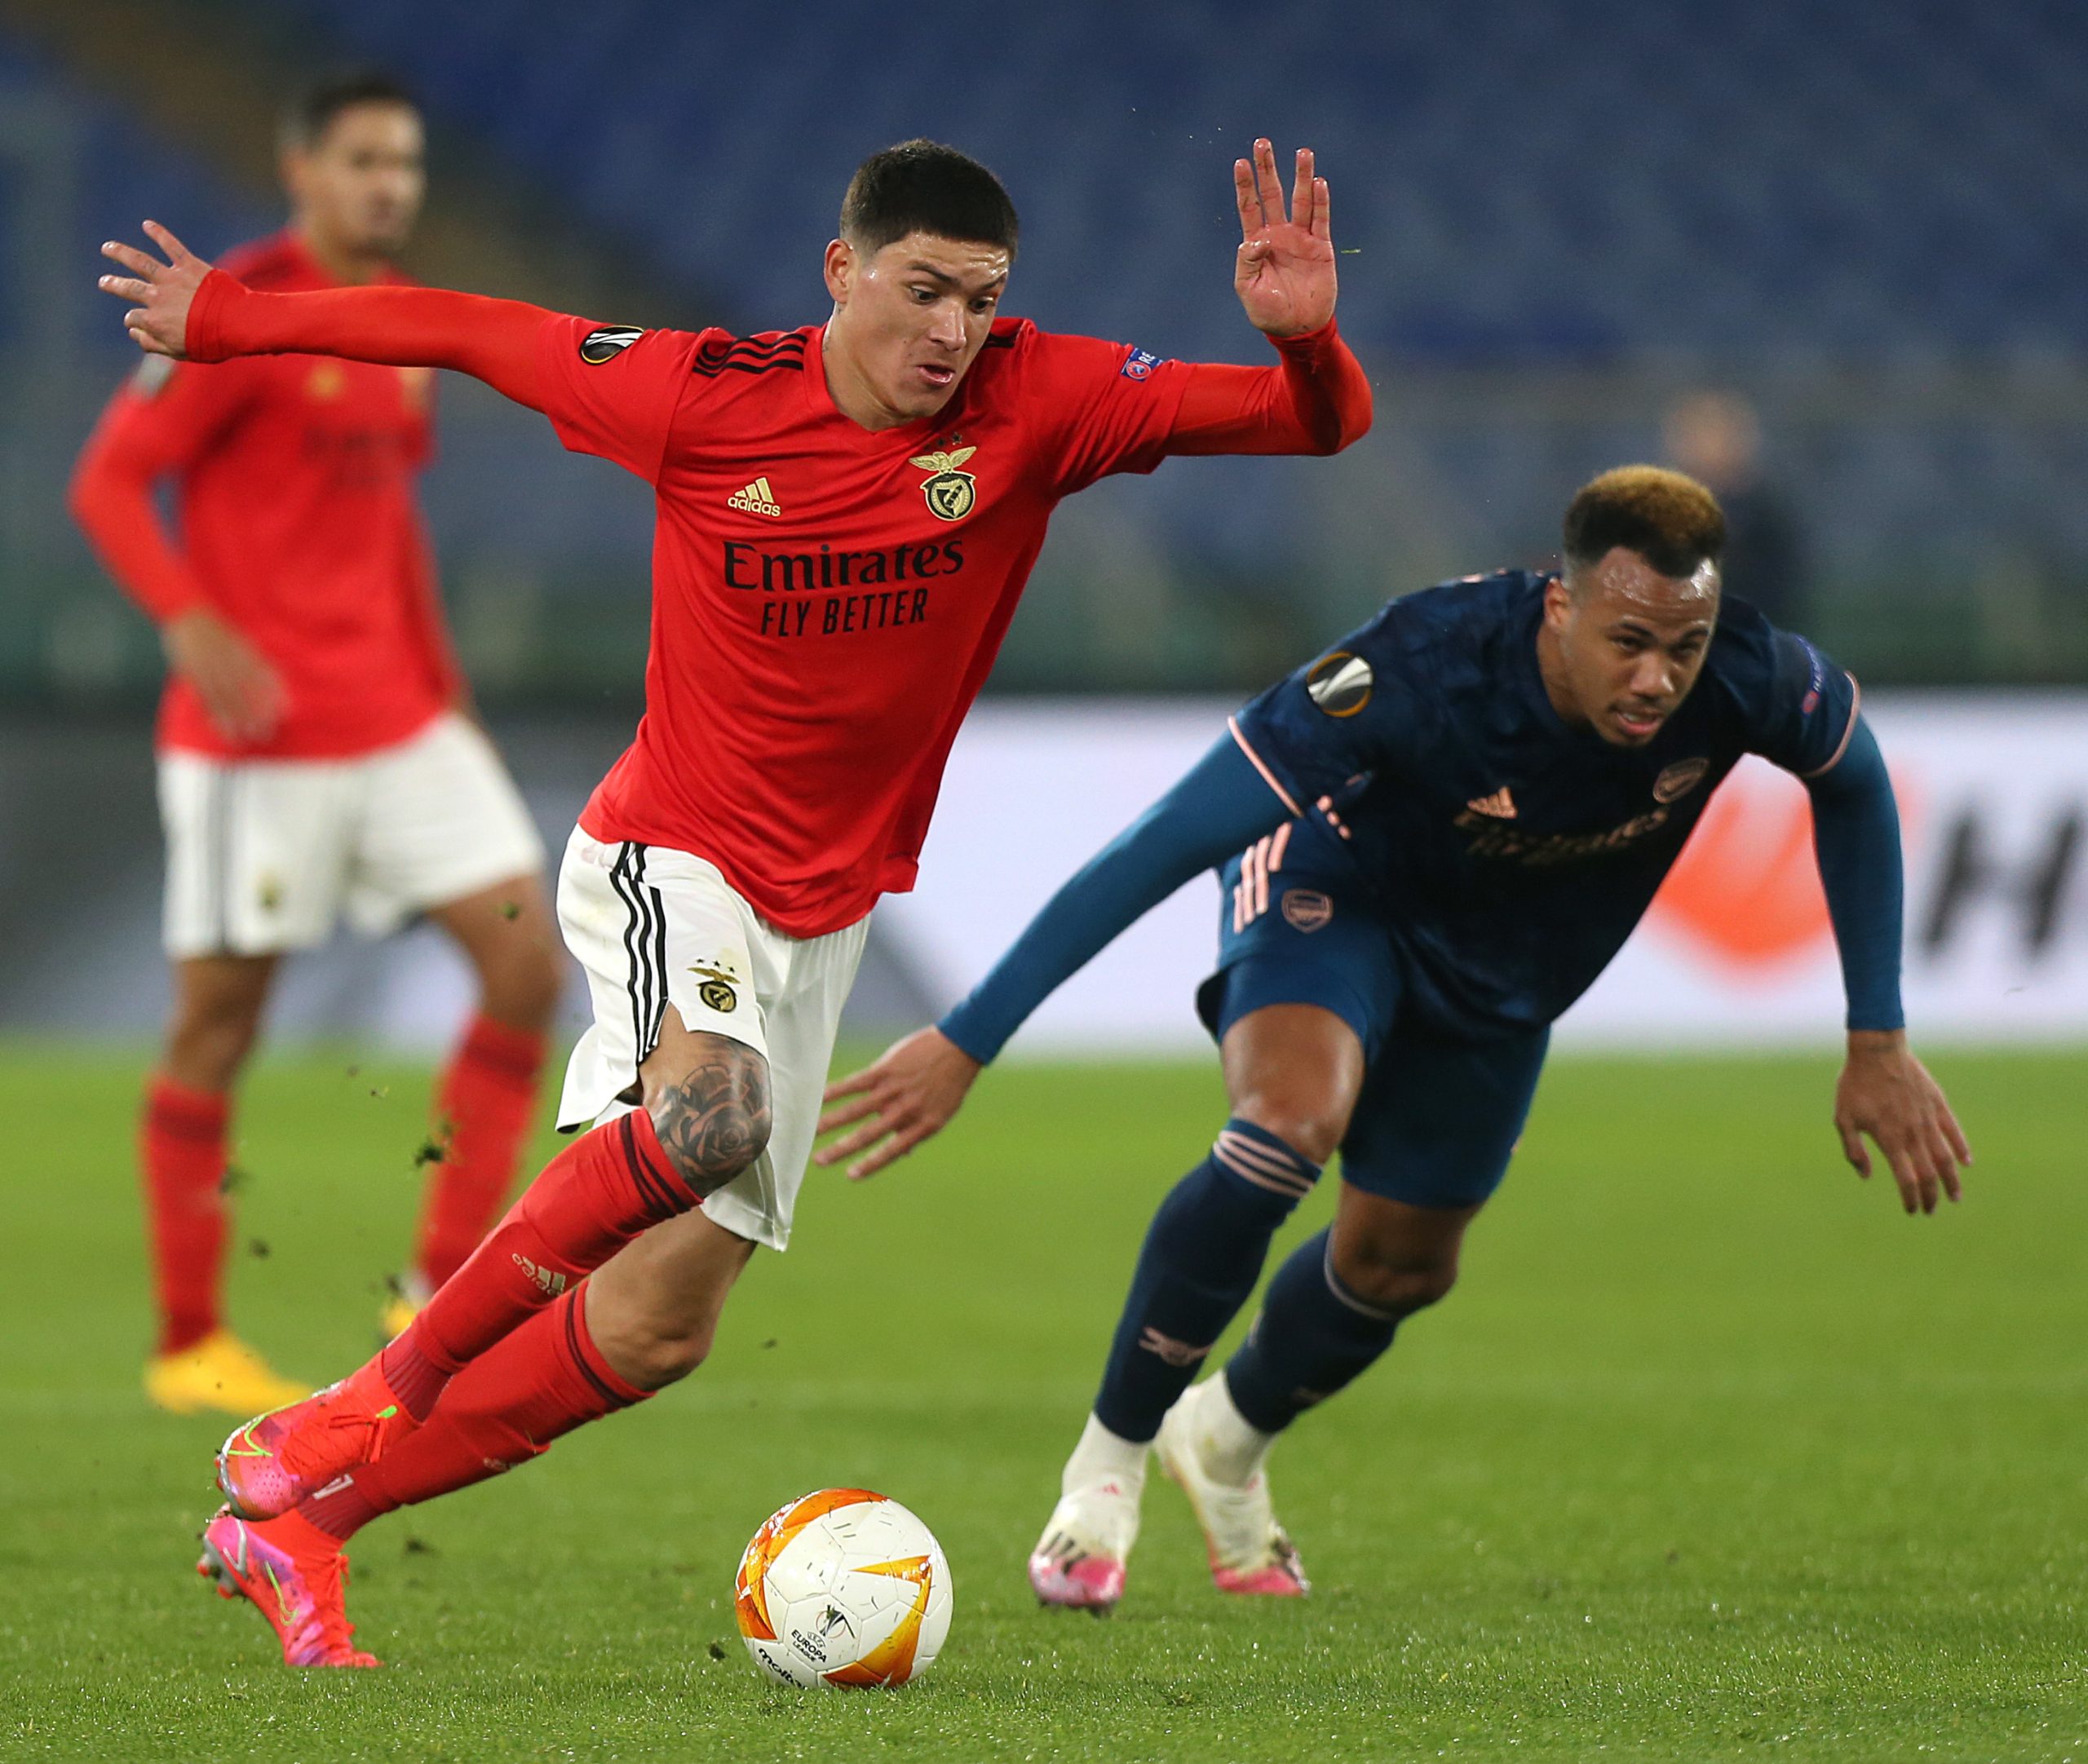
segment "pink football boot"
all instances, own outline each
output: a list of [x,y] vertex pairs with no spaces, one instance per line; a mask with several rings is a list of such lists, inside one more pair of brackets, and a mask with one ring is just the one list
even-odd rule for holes
[[346,1556],[333,1541],[297,1516],[251,1523],[222,1508],[205,1527],[197,1573],[215,1581],[221,1598],[244,1598],[254,1605],[278,1636],[285,1664],[296,1667],[374,1668],[381,1664],[374,1656],[355,1648],[345,1610]]
[[387,1386],[374,1359],[349,1377],[296,1403],[257,1417],[234,1430],[219,1448],[216,1458],[217,1483],[234,1516],[252,1521],[276,1517],[351,1469],[373,1461],[396,1439],[414,1430],[417,1424]]

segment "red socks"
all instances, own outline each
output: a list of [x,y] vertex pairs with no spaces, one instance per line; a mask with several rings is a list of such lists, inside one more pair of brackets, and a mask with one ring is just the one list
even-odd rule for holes
[[444,1153],[429,1172],[414,1264],[431,1289],[438,1288],[459,1268],[492,1224],[511,1183],[521,1143],[530,1126],[546,1045],[544,1034],[513,1028],[480,1015],[474,1019],[445,1072],[439,1091],[437,1138]]
[[403,1334],[383,1350],[378,1364],[391,1390],[417,1419],[426,1419],[447,1380],[650,1227],[689,1210],[697,1199],[674,1173],[646,1113],[636,1111],[585,1134],[557,1156]]
[[301,1503],[295,1514],[334,1539],[343,1541],[374,1517],[482,1480],[539,1455],[562,1435],[651,1395],[626,1382],[606,1364],[586,1330],[581,1287],[574,1287],[475,1359],[447,1386],[439,1408],[423,1426],[399,1442],[380,1461],[356,1469],[342,1482]]
[[230,1103],[224,1094],[192,1090],[157,1074],[148,1082],[139,1134],[140,1161],[147,1202],[148,1231],[160,1328],[157,1351],[166,1355],[189,1346],[219,1327],[219,1298],[229,1216],[220,1190],[226,1165],[225,1142]]

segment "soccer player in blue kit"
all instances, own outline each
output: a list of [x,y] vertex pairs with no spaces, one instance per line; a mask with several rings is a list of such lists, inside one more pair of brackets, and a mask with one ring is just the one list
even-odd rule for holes
[[[1450,1290],[1464,1231],[1502,1180],[1524,1127],[1553,1023],[1602,971],[1641,917],[1718,784],[1745,753],[1758,753],[1805,780],[1847,999],[1847,1050],[1834,1112],[1846,1158],[1868,1176],[1867,1134],[1885,1156],[1909,1214],[1957,1197],[1970,1150],[1940,1090],[1907,1046],[1899,991],[1903,878],[1895,796],[1852,678],[1739,600],[1720,601],[1723,517],[1709,491],[1679,473],[1632,466],[1595,478],[1567,510],[1560,576],[1511,570],[1398,599],[1339,646],[1247,704],[1204,759],[1055,895],[974,993],[943,1019],[830,1089],[826,1126],[853,1128],[818,1155],[866,1176],[940,1130],[983,1067],[1047,994],[1121,931],[1200,870],[1223,863],[1219,962],[1197,1002],[1219,1045],[1231,1112],[1209,1154],[1162,1201],[1144,1243],[1096,1400],[1029,1570],[1046,1603],[1106,1610],[1121,1598],[1150,1446],[1192,1500],[1222,1590],[1283,1596],[1308,1590],[1297,1553],[1275,1519],[1263,1464],[1272,1441],[1306,1408],[1337,1393],[1385,1352],[1401,1322]],[[1334,1220],[1276,1270],[1250,1335],[1219,1374],[1191,1387],[1197,1367],[1255,1287],[1272,1237],[1338,1148],[1343,1178]]]

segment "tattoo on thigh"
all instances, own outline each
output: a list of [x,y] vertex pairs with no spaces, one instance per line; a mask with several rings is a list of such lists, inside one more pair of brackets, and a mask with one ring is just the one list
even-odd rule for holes
[[765,1062],[754,1051],[720,1041],[714,1052],[706,1052],[683,1077],[662,1090],[651,1109],[656,1134],[680,1177],[699,1198],[706,1196],[745,1171],[764,1150],[771,1131],[771,1105]]

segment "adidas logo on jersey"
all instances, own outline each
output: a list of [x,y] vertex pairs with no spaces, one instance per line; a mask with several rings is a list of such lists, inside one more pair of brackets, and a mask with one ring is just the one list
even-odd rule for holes
[[1517,812],[1509,788],[1504,787],[1489,795],[1472,799],[1467,804],[1468,811],[1477,814],[1502,820],[1515,819]]
[[774,499],[768,480],[763,475],[728,498],[728,506],[742,511],[757,514],[772,518],[781,518],[782,511]]

